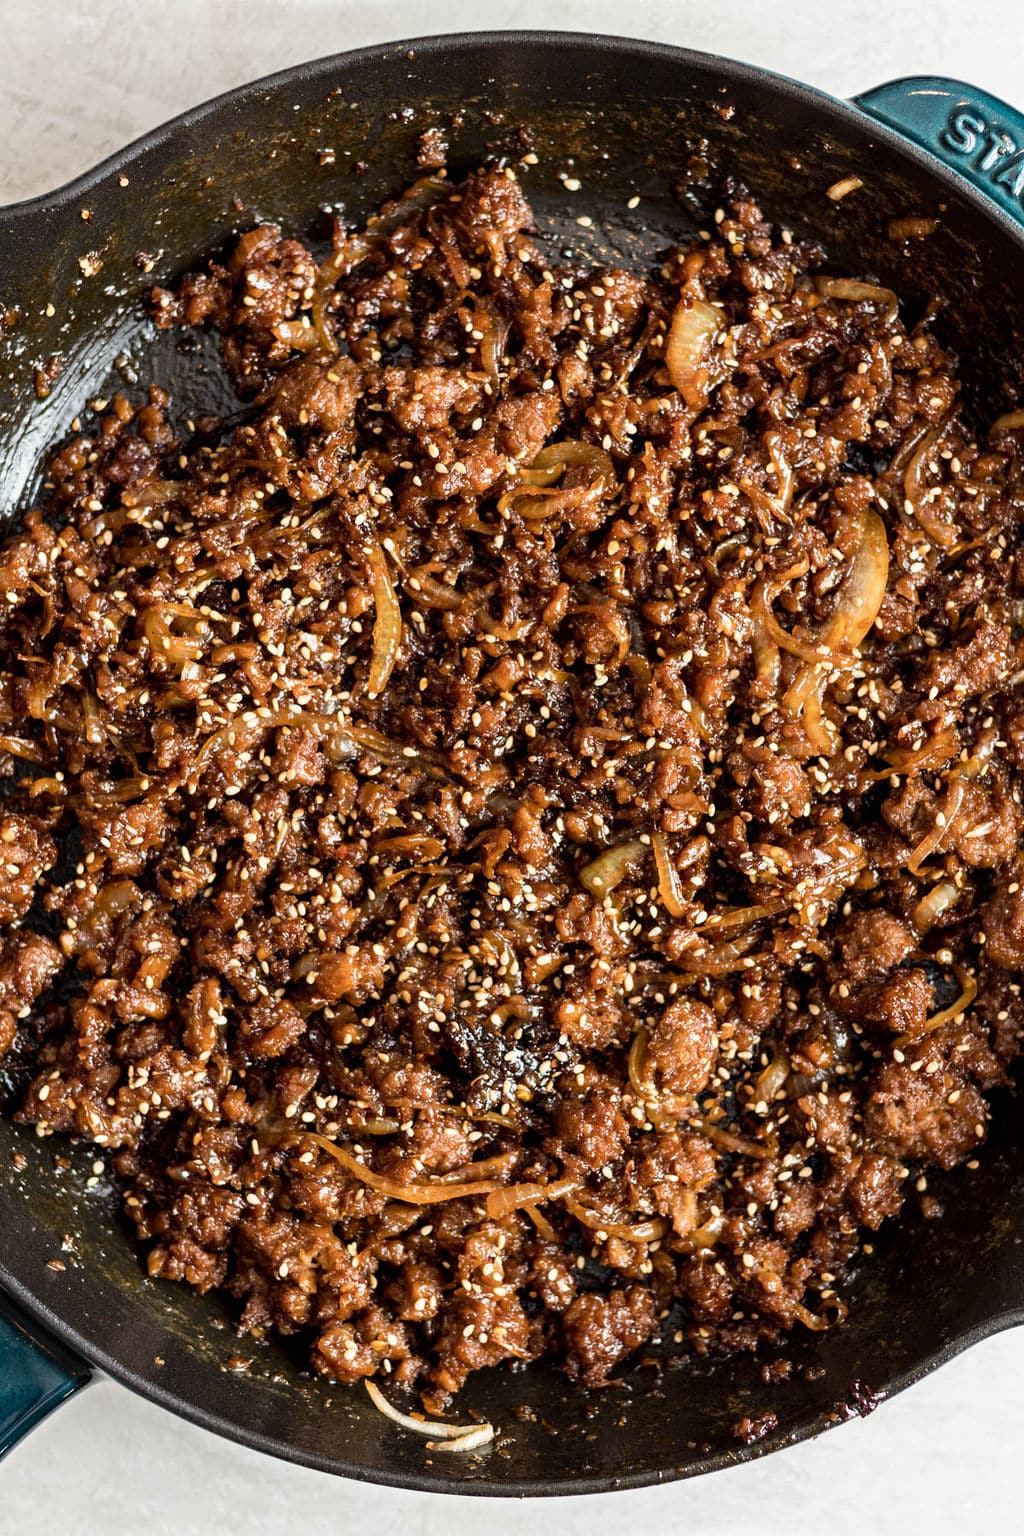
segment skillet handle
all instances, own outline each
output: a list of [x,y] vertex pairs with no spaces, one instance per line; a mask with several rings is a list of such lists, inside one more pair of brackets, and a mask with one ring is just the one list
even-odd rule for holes
[[36,1329],[7,1297],[0,1293],[0,1458],[51,1411],[89,1381],[91,1373],[87,1365]]
[[869,115],[917,143],[987,196],[1018,224],[1024,226],[1024,113],[983,90],[942,77],[921,76],[898,79],[855,97],[853,102]]

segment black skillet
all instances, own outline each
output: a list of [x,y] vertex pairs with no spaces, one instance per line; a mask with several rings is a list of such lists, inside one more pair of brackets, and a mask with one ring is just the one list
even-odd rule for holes
[[[225,406],[204,351],[145,322],[140,297],[261,217],[305,234],[324,234],[327,208],[357,221],[415,175],[415,139],[432,122],[448,129],[455,172],[494,154],[538,159],[523,176],[550,249],[588,251],[597,261],[639,262],[693,230],[726,174],[751,186],[771,216],[825,242],[835,271],[892,282],[914,307],[945,294],[940,327],[957,349],[981,420],[1012,403],[1024,345],[1023,118],[1012,109],[954,81],[911,80],[884,87],[849,105],[760,70],[662,45],[562,35],[496,34],[385,45],[309,64],[224,96],[179,118],[56,193],[0,211],[0,464],[4,514],[12,518],[34,493],[41,456],[88,399],[156,379],[170,386],[182,417]],[[0,1119],[0,1321],[0,1451],[98,1368],[189,1419],[256,1448],[332,1472],[405,1487],[467,1493],[548,1495],[632,1487],[715,1469],[788,1445],[891,1396],[975,1341],[1024,1318],[1024,1152],[1018,1108],[1007,1094],[978,1170],[929,1181],[946,1208],[941,1220],[924,1223],[913,1213],[883,1233],[849,1289],[850,1321],[832,1334],[797,1333],[781,1352],[795,1363],[789,1382],[765,1386],[759,1359],[686,1359],[665,1369],[644,1365],[625,1383],[585,1397],[553,1371],[491,1372],[473,1378],[459,1404],[461,1418],[478,1409],[502,1429],[498,1446],[477,1457],[429,1458],[422,1443],[382,1420],[360,1388],[341,1389],[310,1377],[284,1348],[241,1345],[217,1302],[144,1279],[103,1182],[88,1184],[94,1152],[40,1140]],[[887,220],[906,213],[938,217],[934,236],[903,247],[887,239]],[[773,1410],[778,1426],[749,1447],[735,1437],[736,1421]],[[44,401],[33,391],[33,370],[58,353],[64,370]],[[824,190],[849,174],[864,179],[857,194],[833,203]],[[569,170],[585,188],[571,195],[557,176]],[[245,1372],[228,1364],[240,1354],[253,1360]]]

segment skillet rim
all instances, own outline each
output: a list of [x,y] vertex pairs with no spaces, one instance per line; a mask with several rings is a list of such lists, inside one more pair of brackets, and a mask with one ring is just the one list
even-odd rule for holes
[[[253,100],[353,68],[410,54],[444,57],[449,50],[560,49],[569,54],[583,48],[640,63],[649,59],[704,75],[717,74],[732,87],[761,86],[791,105],[811,104],[842,127],[866,131],[969,206],[976,216],[992,223],[1024,252],[1024,227],[959,172],[858,105],[768,69],[704,51],[627,36],[537,29],[495,29],[386,41],[307,60],[222,92],[158,125],[53,190],[0,207],[0,232],[31,238],[26,222],[61,215],[81,198],[149,152],[174,146],[174,140],[211,117]],[[836,1426],[817,1417],[756,1442],[703,1456],[681,1468],[675,1465],[617,1475],[504,1480],[466,1479],[396,1468],[387,1472],[295,1446],[180,1396],[153,1376],[135,1370],[61,1318],[30,1286],[17,1277],[0,1256],[0,1288],[15,1300],[32,1321],[92,1365],[135,1392],[192,1423],[246,1447],[298,1465],[363,1482],[412,1491],[476,1497],[515,1498],[585,1495],[658,1486],[735,1466],[812,1439]],[[1003,1307],[964,1330],[890,1380],[875,1401],[888,1401],[978,1342],[1024,1322],[1024,1303]]]

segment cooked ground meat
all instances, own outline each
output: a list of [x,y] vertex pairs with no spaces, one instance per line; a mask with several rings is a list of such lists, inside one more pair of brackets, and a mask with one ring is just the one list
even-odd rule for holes
[[[861,1235],[898,1213],[914,1164],[951,1167],[974,1152],[1022,1038],[1022,818],[1020,448],[1013,421],[978,442],[961,414],[955,359],[884,290],[822,276],[823,254],[773,227],[741,196],[652,273],[550,267],[531,235],[531,211],[512,171],[487,168],[456,187],[432,174],[361,233],[338,228],[326,262],[267,224],[152,304],[158,326],[214,326],[243,407],[233,427],[206,421],[173,430],[166,396],[111,400],[49,459],[45,500],[0,550],[0,762],[9,790],[0,824],[0,1044],[25,1080],[20,1119],[108,1149],[152,1275],[230,1292],[246,1330],[300,1335],[317,1370],[346,1383],[386,1371],[438,1407],[479,1367],[549,1356],[591,1387],[667,1335],[680,1349],[741,1348],[836,1319]],[[767,1416],[737,1426],[748,1440],[771,1428]],[[436,167],[445,146],[424,140],[422,164]]]

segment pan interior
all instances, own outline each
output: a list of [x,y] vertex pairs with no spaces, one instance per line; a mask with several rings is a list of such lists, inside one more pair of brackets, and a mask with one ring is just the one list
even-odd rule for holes
[[[170,390],[179,419],[236,408],[208,342],[151,327],[141,303],[151,284],[172,279],[260,218],[323,242],[334,211],[354,225],[416,176],[416,138],[430,125],[445,129],[453,175],[494,156],[529,164],[522,175],[546,248],[603,263],[644,265],[711,217],[724,179],[749,186],[771,217],[826,245],[832,270],[890,283],[922,310],[938,292],[947,299],[938,327],[963,358],[963,373],[981,418],[1009,406],[1024,338],[1019,241],[942,176],[827,100],[768,76],[679,51],[613,41],[518,37],[395,46],[312,65],[197,112],[66,192],[6,212],[0,286],[0,513],[8,523],[37,496],[41,456],[91,400],[118,390],[136,398],[151,379]],[[547,1369],[482,1373],[470,1379],[459,1412],[482,1412],[502,1428],[497,1447],[482,1457],[434,1459],[373,1411],[363,1393],[312,1379],[285,1347],[239,1342],[220,1303],[144,1279],[109,1190],[89,1182],[94,1151],[35,1137],[0,1119],[0,1281],[135,1386],[251,1444],[328,1469],[389,1482],[467,1492],[581,1492],[687,1475],[780,1445],[865,1407],[1013,1310],[1021,1300],[1019,1246],[1024,1237],[1024,1162],[1014,1106],[1003,1104],[978,1172],[929,1181],[946,1214],[927,1224],[912,1214],[880,1235],[873,1258],[850,1286],[851,1320],[834,1335],[797,1334],[776,1353],[795,1364],[789,1383],[764,1385],[761,1358],[691,1358],[642,1368],[626,1383],[586,1397]],[[887,240],[887,220],[906,213],[938,216],[938,233],[909,252]],[[741,1417],[775,1411],[779,1427],[750,1451],[733,1434]],[[57,353],[65,366],[46,400],[36,398],[33,371]],[[833,204],[824,189],[849,173],[865,180],[857,196]],[[559,172],[580,180],[581,191],[568,193]],[[15,1089],[0,1082],[8,1107]]]

